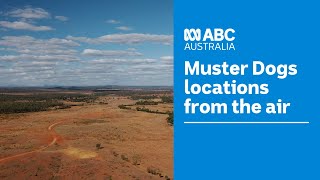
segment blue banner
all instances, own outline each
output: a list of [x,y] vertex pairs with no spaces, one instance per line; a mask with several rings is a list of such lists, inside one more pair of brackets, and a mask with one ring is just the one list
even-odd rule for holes
[[258,180],[309,179],[320,179],[319,168],[320,157],[319,139],[320,135],[319,126],[319,84],[318,75],[320,65],[318,49],[319,33],[319,6],[316,2],[308,1],[295,2],[261,1],[244,2],[236,1],[204,1],[174,0],[174,120],[174,174],[176,179]]

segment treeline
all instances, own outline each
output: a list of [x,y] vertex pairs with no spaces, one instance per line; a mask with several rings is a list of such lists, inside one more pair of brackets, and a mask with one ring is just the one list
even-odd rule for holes
[[0,113],[4,114],[13,113],[20,113],[31,112],[44,111],[50,109],[63,109],[71,107],[63,103],[62,101],[81,102],[92,102],[98,97],[95,95],[73,94],[64,93],[66,94],[58,93],[38,93],[40,94],[17,95],[4,94],[0,94]]
[[168,94],[172,94],[172,90],[163,91],[145,90],[121,90],[117,91],[109,91],[95,92],[96,95],[100,95],[104,96],[105,95],[111,95],[126,96],[131,97],[129,98],[135,100],[144,99],[152,99],[156,98],[160,96],[164,96]]
[[98,96],[96,95],[91,95],[77,94],[73,94],[51,93],[41,93],[41,94],[21,95],[16,95],[0,94],[0,102],[6,102],[25,101],[42,101],[65,100],[75,102],[91,102],[95,100]]
[[20,113],[31,112],[44,111],[50,108],[54,108],[59,109],[69,108],[71,106],[66,105],[61,102],[55,101],[49,101],[37,102],[33,101],[19,102],[10,102],[6,101],[8,102],[1,102],[0,105],[0,113],[4,114],[13,113]]
[[158,102],[152,101],[139,101],[134,104],[138,105],[158,105]]
[[[140,104],[143,105],[154,105],[154,104],[145,104],[148,103],[158,103],[156,104],[155,104],[156,106],[159,103],[173,103],[173,96],[167,95],[158,96],[156,95],[132,95],[129,97],[133,100],[139,100],[136,104],[138,105],[137,103],[146,103],[144,104]],[[156,102],[150,100],[155,99],[156,99],[159,98],[161,99],[161,102]]]
[[[162,112],[158,110],[155,111],[147,108],[145,107],[136,107],[137,112],[138,111],[141,111],[149,113],[162,114],[168,114],[167,121],[167,122],[169,125],[173,125],[174,122],[173,117],[173,113],[172,111]],[[118,106],[120,109],[133,110],[131,109],[133,108],[129,107],[134,105],[126,105],[122,104]]]
[[136,107],[137,112],[138,111],[142,111],[150,113],[163,114],[167,114],[170,112],[162,112],[157,110],[155,111],[149,109],[144,107]]
[[166,112],[162,112],[157,110],[155,111],[149,109],[144,107],[136,107],[137,112],[138,111],[142,111],[150,113],[163,114],[168,114],[167,121],[167,122],[169,125],[173,125],[174,123],[174,117],[173,112],[168,111]]
[[[160,103],[173,103],[173,96],[159,96],[161,97],[155,96],[135,96],[130,98],[134,100],[138,100],[140,101],[136,102],[136,105],[156,105]],[[161,100],[161,102],[157,102],[150,100],[153,99],[157,99],[155,98],[160,98]]]

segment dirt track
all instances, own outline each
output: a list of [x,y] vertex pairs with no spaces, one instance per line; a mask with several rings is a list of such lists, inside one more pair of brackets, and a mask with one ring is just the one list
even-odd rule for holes
[[52,141],[47,145],[43,147],[39,147],[39,149],[34,150],[27,152],[21,153],[14,155],[3,158],[0,159],[0,163],[6,163],[4,162],[8,161],[12,160],[17,159],[20,157],[26,156],[27,155],[31,155],[33,153],[39,152],[44,150],[51,146],[57,141],[58,137],[55,132],[53,128],[55,126],[63,122],[52,123],[48,128],[48,131],[50,131],[52,135]]

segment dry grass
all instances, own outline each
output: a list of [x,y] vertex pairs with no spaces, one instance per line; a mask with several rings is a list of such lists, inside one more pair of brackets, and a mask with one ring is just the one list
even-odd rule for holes
[[[68,109],[29,113],[17,115],[10,115],[0,116],[0,125],[1,129],[0,144],[0,158],[28,151],[35,148],[41,147],[52,141],[52,134],[47,131],[48,126],[56,122],[64,122],[54,127],[55,131],[59,137],[55,145],[41,152],[0,164],[0,179],[17,179],[28,176],[32,180],[36,172],[39,179],[49,179],[54,177],[60,179],[102,179],[110,177],[113,179],[132,179],[129,177],[136,177],[136,179],[163,179],[173,175],[173,128],[169,126],[166,121],[167,115],[147,113],[130,110],[120,109],[117,107],[122,104],[134,104],[135,101],[125,96],[104,96],[97,99],[105,104],[96,103],[88,104],[81,106],[74,106]],[[161,174],[162,178],[158,175],[153,175],[147,171],[148,167],[158,167],[155,169],[149,168],[151,172],[156,173],[157,169],[161,169]],[[170,104],[160,104],[153,107],[166,108],[170,108]],[[95,146],[99,144],[105,148],[97,150]],[[39,172],[36,171],[40,166]]]

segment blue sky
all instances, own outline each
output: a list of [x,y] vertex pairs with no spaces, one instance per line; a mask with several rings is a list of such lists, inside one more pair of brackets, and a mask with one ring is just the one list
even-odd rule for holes
[[173,77],[173,2],[169,0],[159,0],[155,1],[135,0],[83,1],[67,0],[18,1],[12,0],[8,1],[0,0],[1,5],[0,14],[0,86],[35,86],[54,85],[77,86],[104,85],[172,85]]

